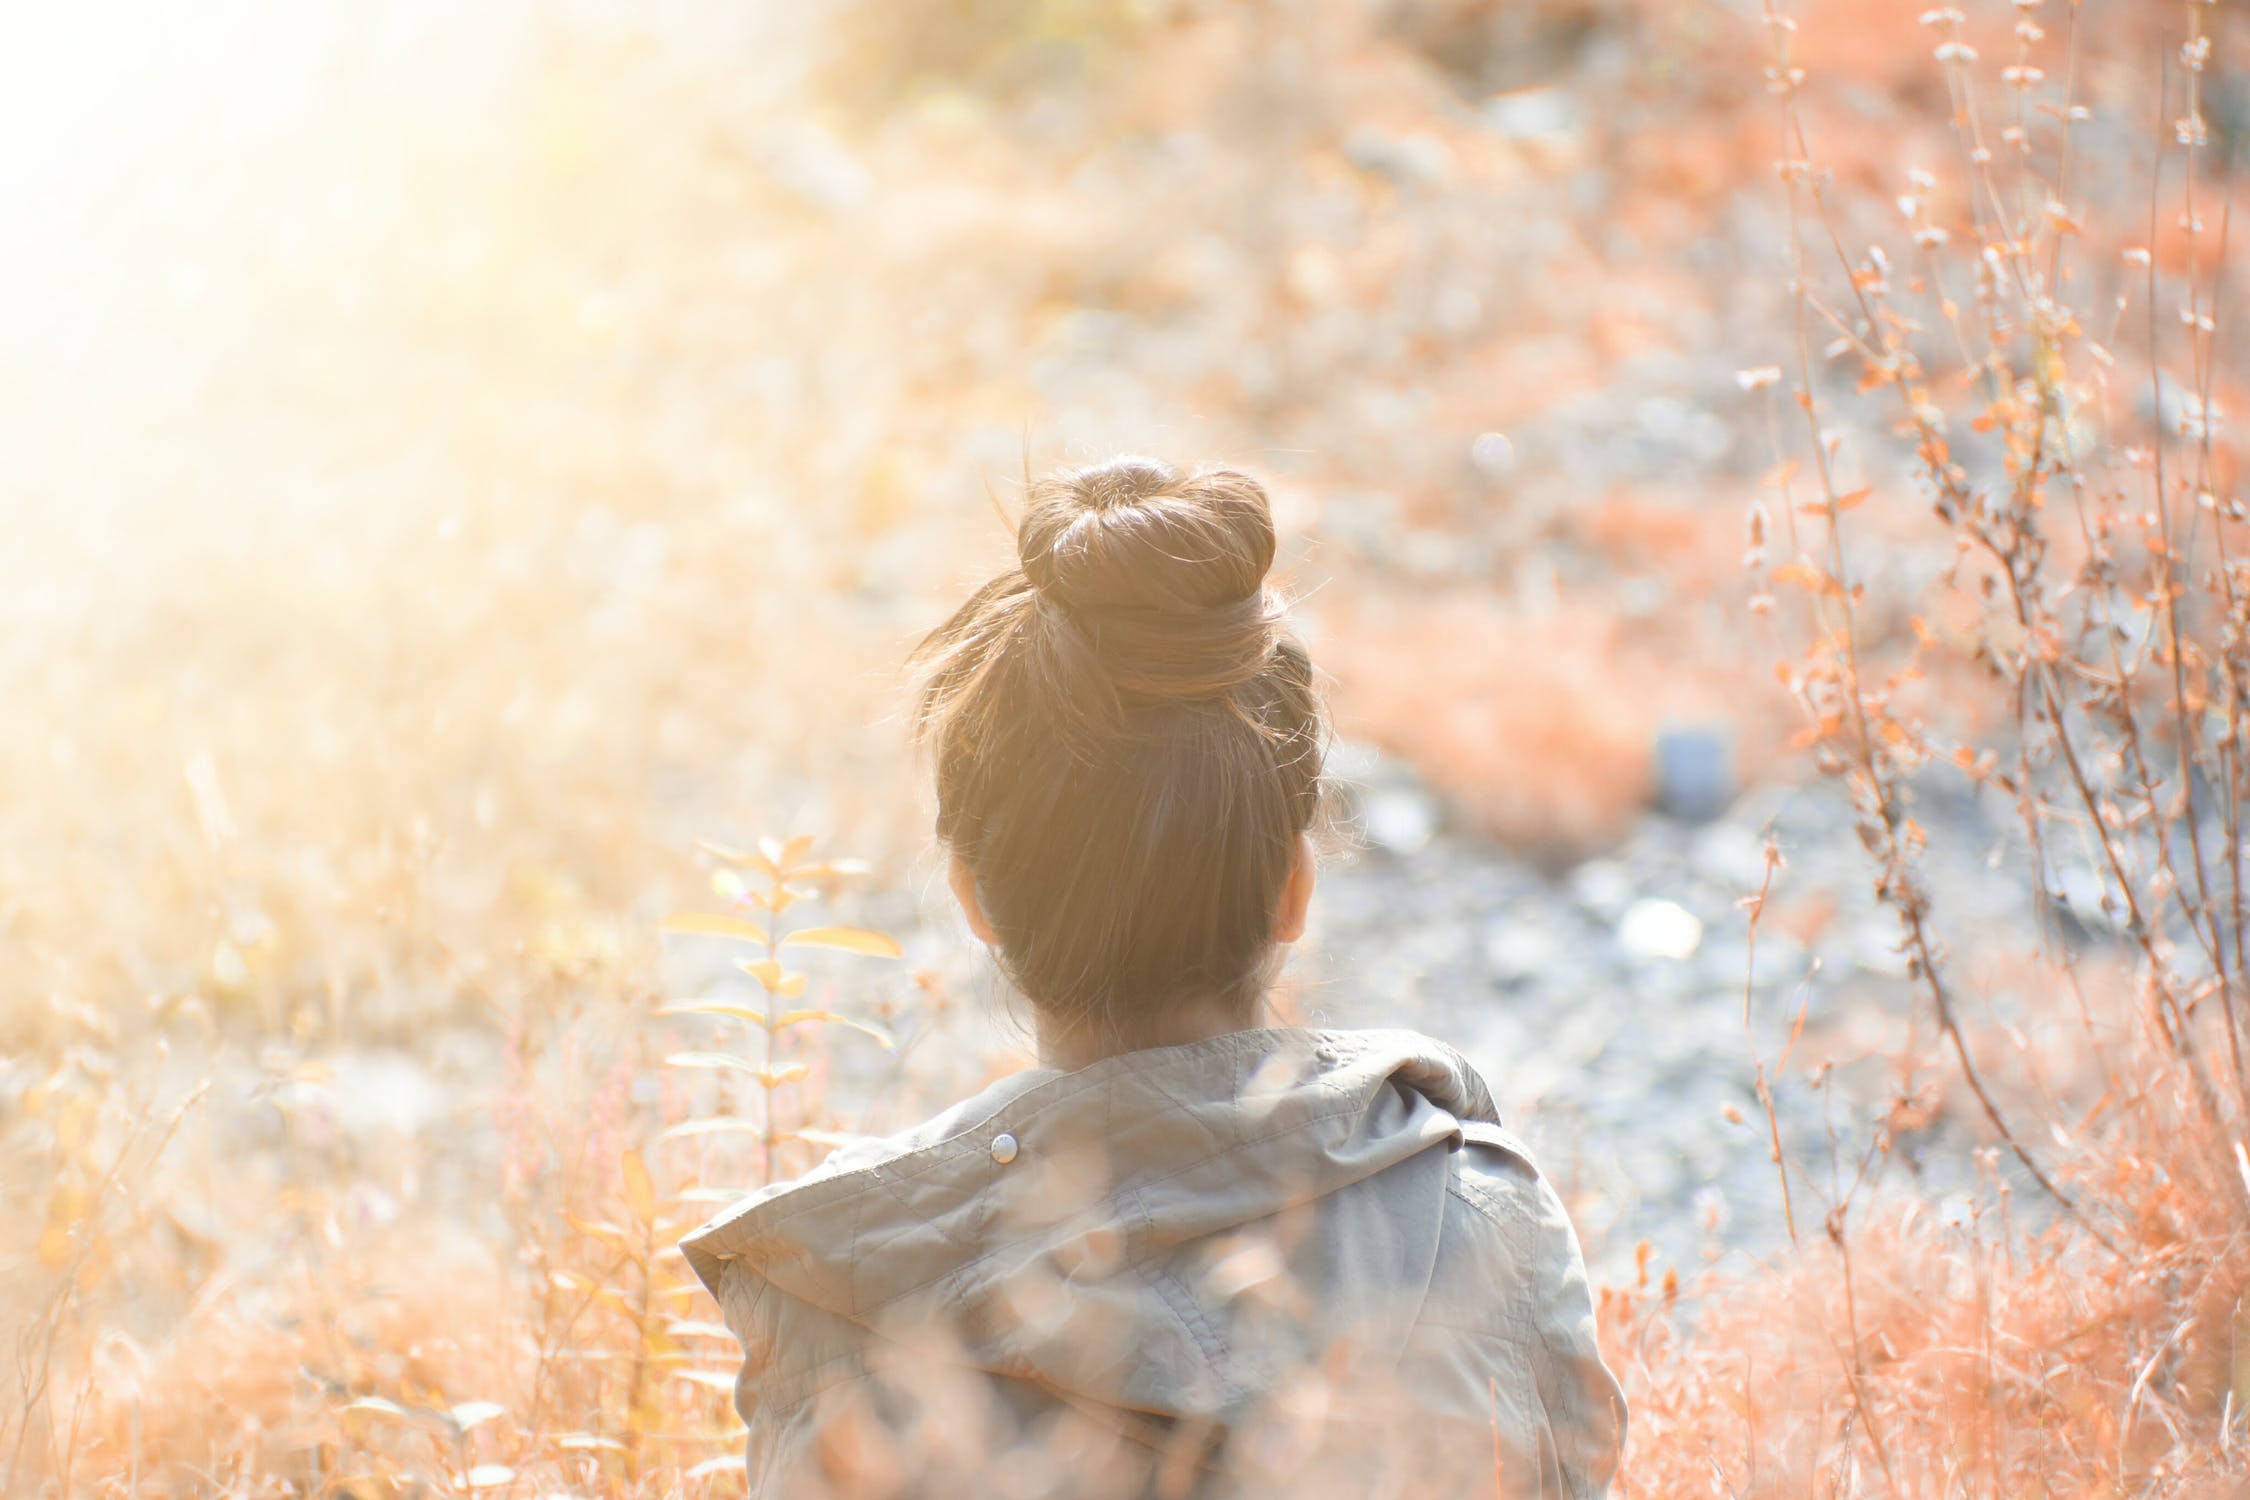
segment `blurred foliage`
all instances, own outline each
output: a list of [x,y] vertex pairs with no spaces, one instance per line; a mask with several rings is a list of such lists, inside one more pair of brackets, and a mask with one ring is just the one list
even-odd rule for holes
[[1134,32],[1187,8],[1180,0],[902,0],[855,0],[836,18],[825,85],[832,98],[864,110],[880,110],[932,91],[963,90],[1004,99],[1031,92],[1086,85],[1134,39]]
[[[1344,729],[1413,759],[1468,816],[1517,847],[1575,859],[1643,810],[1657,726],[1683,718],[1738,730],[1753,774],[1788,763],[1770,643],[1743,627],[1742,498],[1770,463],[1763,402],[1734,372],[1797,357],[1788,232],[1759,75],[1769,38],[1753,6],[1490,0],[821,4],[655,12],[597,3],[469,13],[430,0],[369,11],[232,0],[112,28],[105,12],[55,8],[0,59],[0,295],[1,690],[0,983],[0,1458],[12,1488],[72,1493],[722,1491],[731,1472],[719,1342],[665,1247],[721,1193],[800,1168],[845,1127],[897,1122],[1021,1060],[952,1014],[946,975],[806,952],[789,970],[708,969],[712,937],[653,937],[711,878],[686,852],[703,833],[735,853],[726,917],[804,856],[754,835],[802,827],[897,870],[922,841],[891,676],[905,646],[1005,549],[1007,489],[1022,469],[1134,447],[1241,459],[1272,476],[1314,654],[1336,674]],[[2174,1146],[2202,1138],[2162,1120],[2114,1155],[2144,1183],[2073,1182],[2152,1231],[2140,1269],[2012,1280],[2001,1231],[1956,1250],[1872,1225],[1855,1264],[1889,1289],[1838,1362],[1834,1268],[1808,1258],[1689,1324],[1654,1276],[1608,1308],[1646,1411],[1644,1493],[1696,1493],[1734,1452],[1781,1494],[1808,1470],[1757,1467],[1777,1364],[1801,1380],[1799,1460],[1876,1488],[1861,1440],[2007,1413],[2023,1443],[2082,1419],[2049,1458],[2127,1456],[2150,1488],[2203,1460],[2234,1310],[2231,1261],[2201,1256]],[[1945,643],[1891,708],[1984,750],[2015,714],[1986,673],[2032,640],[1923,595],[1959,555],[1905,489],[1916,463],[1881,381],[1821,398],[1869,472],[1768,505],[1768,537],[1851,505],[1858,642],[1875,657]],[[1912,194],[1981,262],[1960,186],[1915,189],[1908,167],[1957,159],[1951,94],[1915,0],[1825,0],[1797,17],[1803,110],[1853,262]],[[2081,26],[2077,184],[2087,325],[2127,283],[2115,253],[2144,239],[2155,64],[2182,40],[2176,6],[2048,3]],[[2243,40],[2214,33],[2203,169],[2207,225],[2232,213]],[[2029,334],[1990,342],[2032,399],[1947,409],[1953,447],[1994,457],[2044,423]],[[1982,1330],[2015,1381],[2070,1361],[2067,1409],[1978,1405],[1957,1350]],[[895,879],[856,895],[851,917],[916,941],[917,892]],[[1994,1289],[1988,1321],[1915,1322],[1939,1273],[1950,1292]],[[2218,262],[2165,217],[2147,248],[2160,277]],[[2011,7],[1966,20],[1986,77],[2012,64]],[[1776,554],[1763,581],[1791,602],[1836,570]],[[2125,410],[2149,373],[2131,337],[2109,345]],[[2232,497],[2235,433],[2215,426],[2213,504]],[[2250,407],[2222,340],[2209,403]]]

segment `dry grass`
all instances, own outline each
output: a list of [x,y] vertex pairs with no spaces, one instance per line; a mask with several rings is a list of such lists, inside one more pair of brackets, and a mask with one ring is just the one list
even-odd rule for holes
[[[761,136],[722,73],[653,65],[630,41],[564,28],[527,64],[448,54],[344,88],[322,132],[246,145],[182,133],[160,175],[205,191],[131,203],[32,246],[34,288],[77,272],[127,331],[86,330],[38,295],[11,307],[25,353],[0,364],[9,483],[44,498],[0,555],[0,783],[13,788],[0,860],[0,1489],[34,1495],[732,1494],[731,1351],[669,1245],[733,1188],[808,1164],[828,1130],[901,1119],[1018,1061],[961,1025],[942,983],[855,953],[812,961],[802,1001],[882,1031],[657,1012],[718,974],[756,1015],[788,975],[732,976],[708,939],[655,936],[665,915],[759,893],[757,858],[699,859],[693,840],[788,824],[895,855],[911,785],[882,712],[899,647],[991,537],[980,477],[1013,469],[1023,413],[1109,312],[1195,324],[1200,341],[1131,350],[1162,378],[1076,388],[1196,447],[1328,445],[1302,488],[1395,485],[1417,527],[1476,529],[1455,448],[1601,383],[1605,362],[1693,345],[1667,312],[1691,287],[1666,266],[1597,317],[1578,302],[1615,278],[1570,225],[1549,306],[1507,310],[1540,334],[1585,320],[1586,344],[1529,353],[1412,321],[1354,341],[1388,291],[1435,305],[1445,266],[1483,244],[1472,215],[1336,247],[1307,232],[1267,276],[1240,248],[1272,231],[1251,191],[1283,175],[1375,212],[1404,192],[1342,162],[1340,119],[1442,133],[1455,103],[1398,45],[1368,46],[1334,13],[1299,39],[1324,65],[1301,118],[1258,115],[1284,24],[1251,7],[1153,23],[1138,6],[1062,6],[1109,130],[1184,130],[1222,86],[1261,127],[1257,149],[1165,172],[1165,213],[1033,140],[997,105],[1041,53],[982,5],[925,9],[974,22],[936,76],[910,51],[830,82],[873,196],[858,219],[810,202],[859,181],[818,143]],[[1920,9],[1829,4],[1805,15],[1768,126],[1833,177],[1791,172],[1807,325],[1741,329],[1779,450],[1753,582],[1807,712],[1804,751],[1853,786],[1875,872],[1916,950],[1915,1005],[1953,1116],[1986,1121],[1982,1193],[1926,1204],[1878,1157],[1793,1188],[1799,1241],[1748,1274],[1609,1290],[1604,1329],[1635,1406],[1631,1494],[2199,1495],[2243,1481],[2245,1087],[2229,1043],[2246,1006],[2237,895],[2246,655],[2234,432],[2177,424],[2182,397],[2243,409],[2220,246],[2239,183],[2211,144],[2168,155],[2151,237],[2148,176],[2112,149],[2060,182],[2053,115],[2031,108],[2023,160],[2003,149],[2010,11],[1977,11],[1978,61],[1934,64]],[[1512,547],[1586,568],[1494,592],[1345,562],[1313,606],[1347,719],[1416,760],[1487,826],[1528,846],[1574,852],[1618,830],[1646,797],[1651,730],[1732,706],[1771,666],[1715,613],[1741,518],[1607,490],[1548,518],[1492,504]],[[2004,971],[2013,1010],[1982,1005],[2001,973],[1919,898],[1913,790],[1956,757],[2042,839],[2140,907]],[[1619,208],[1653,254],[1772,151],[1742,144],[1756,71],[1725,30],[1676,54],[1729,77],[1709,118],[1619,153],[1625,171],[1678,180]],[[2201,9],[2047,4],[2037,104],[2061,101],[2071,16],[2104,140],[2186,113],[2180,64],[2161,112],[2143,59],[2179,46]],[[1461,146],[1462,179],[1523,185],[1606,158],[1584,138]],[[817,873],[792,926],[906,916],[897,859],[870,885]],[[1779,1017],[1754,1018],[1774,1088],[1818,1090]],[[1450,447],[1359,391],[1427,382]],[[1992,111],[1992,161],[1969,159],[1947,118],[1963,84]],[[1630,574],[1668,580],[1663,607],[1640,618],[1607,585]],[[2073,225],[1979,223],[2051,190]],[[1918,252],[1888,201],[1910,190],[1945,243]],[[1991,1090],[1990,1118],[1949,1052],[1948,1017]],[[2135,631],[2127,685],[2100,629],[2105,609]],[[1934,1106],[1914,1097],[1885,1124],[1895,1144]],[[1868,91],[1891,100],[1896,134],[1866,127]],[[722,1050],[767,1073],[666,1061]],[[1901,140],[1937,175],[1904,181]],[[2190,171],[2204,228],[2180,227]]]

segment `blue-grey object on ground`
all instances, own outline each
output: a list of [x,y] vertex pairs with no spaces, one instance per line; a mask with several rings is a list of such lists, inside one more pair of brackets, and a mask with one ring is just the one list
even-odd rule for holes
[[1700,823],[1720,816],[1734,802],[1737,792],[1731,742],[1725,733],[1714,728],[1698,726],[1665,729],[1658,735],[1655,747],[1656,794],[1659,810],[1682,822]]

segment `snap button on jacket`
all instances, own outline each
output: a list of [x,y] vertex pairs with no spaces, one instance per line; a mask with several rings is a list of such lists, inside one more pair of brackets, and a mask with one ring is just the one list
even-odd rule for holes
[[682,1242],[746,1351],[737,1387],[752,1494],[800,1500],[979,1495],[1103,1497],[1582,1497],[1606,1495],[1624,1442],[1625,1404],[1598,1351],[1583,1259],[1563,1207],[1521,1143],[1501,1127],[1486,1085],[1453,1049],[1409,1031],[1270,1028],[1114,1056],[1074,1072],[1037,1068],[1006,1079],[911,1131],[845,1147],[804,1178],[754,1193]]

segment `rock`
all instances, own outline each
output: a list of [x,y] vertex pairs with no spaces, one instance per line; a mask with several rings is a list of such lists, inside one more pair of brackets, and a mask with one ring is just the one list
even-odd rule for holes
[[1417,789],[1391,788],[1370,793],[1361,803],[1359,820],[1363,831],[1370,843],[1394,855],[1411,854],[1427,846],[1437,830],[1440,820],[1433,798]]
[[1765,877],[1765,839],[1751,828],[1734,821],[1713,823],[1699,831],[1692,842],[1691,857],[1696,869],[1736,897],[1754,894]]
[[1577,902],[1605,923],[1616,921],[1635,894],[1637,883],[1632,874],[1617,859],[1595,858],[1586,861],[1572,870],[1566,878],[1568,889]]
[[1719,730],[1702,727],[1683,727],[1664,730],[1658,735],[1654,751],[1658,808],[1671,818],[1693,823],[1709,821],[1724,812],[1738,792],[1729,737]]
[[1362,126],[1351,131],[1342,148],[1347,159],[1362,170],[1384,178],[1403,188],[1425,187],[1442,188],[1451,178],[1453,165],[1451,151],[1440,138],[1422,131],[1398,136],[1372,126]]
[[1494,975],[1505,982],[1521,981],[1545,972],[1564,954],[1563,945],[1552,924],[1519,917],[1506,917],[1493,924],[1485,934],[1483,948],[1486,962]]
[[1411,766],[1363,743],[1338,740],[1327,756],[1327,773],[1342,798],[1345,820],[1372,846],[1392,855],[1412,854],[1428,846],[1443,823],[1442,808]]
[[1325,497],[1320,506],[1318,528],[1322,541],[1341,546],[1353,555],[1377,564],[1388,564],[1395,557],[1398,536],[1404,525],[1402,501],[1396,494],[1368,491],[1340,490]]
[[1515,445],[1505,433],[1489,431],[1479,435],[1472,443],[1470,456],[1472,465],[1479,474],[1488,479],[1497,479],[1510,473],[1516,466],[1517,455]]
[[1638,959],[1678,961],[1691,957],[1703,939],[1702,921],[1675,902],[1660,898],[1641,898],[1628,906],[1618,925],[1618,940],[1627,953]]
[[767,132],[757,144],[755,156],[770,180],[811,209],[836,215],[857,207],[869,197],[873,185],[869,174],[839,137],[808,122],[796,121]]
[[2050,863],[2043,884],[2044,899],[2052,909],[2065,916],[2085,932],[2125,930],[2125,908],[2112,883],[2084,863]]
[[1633,407],[1635,426],[1656,451],[1667,458],[1679,458],[1699,466],[1711,464],[1723,457],[1732,445],[1732,433],[1725,421],[1712,412],[1667,394],[1644,396]]
[[1582,125],[1581,111],[1573,95],[1564,87],[1552,85],[1520,89],[1487,97],[1480,112],[1485,126],[1506,139],[1554,144],[1576,144]]

